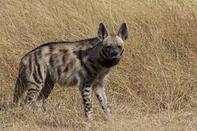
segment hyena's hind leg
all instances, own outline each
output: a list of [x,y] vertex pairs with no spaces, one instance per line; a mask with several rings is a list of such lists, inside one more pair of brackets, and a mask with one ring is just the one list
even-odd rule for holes
[[24,89],[25,86],[23,82],[20,78],[17,78],[14,91],[14,96],[13,100],[14,104],[18,105],[20,100],[20,99],[24,93],[25,91],[25,87]]
[[43,84],[39,84],[32,82],[28,82],[26,89],[27,88],[26,96],[24,102],[26,105],[33,105],[34,106],[36,100],[43,86],[41,85]]
[[41,109],[41,110],[45,110],[45,109],[44,105],[46,100],[50,94],[54,87],[55,82],[47,78],[45,82],[44,86],[40,92],[37,98],[36,103],[37,107]]

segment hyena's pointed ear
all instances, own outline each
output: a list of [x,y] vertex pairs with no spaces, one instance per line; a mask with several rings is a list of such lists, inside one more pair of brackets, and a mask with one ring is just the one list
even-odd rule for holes
[[124,41],[128,38],[128,32],[126,23],[122,23],[120,27],[118,32],[118,36],[122,38],[123,42]]
[[100,23],[99,26],[98,32],[98,36],[97,37],[102,40],[106,38],[108,35],[108,33],[103,23]]

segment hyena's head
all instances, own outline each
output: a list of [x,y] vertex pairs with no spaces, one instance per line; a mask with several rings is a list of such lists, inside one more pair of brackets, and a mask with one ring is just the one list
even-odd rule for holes
[[114,34],[108,35],[108,33],[103,23],[99,23],[98,35],[97,37],[102,41],[101,44],[103,46],[100,46],[101,48],[99,52],[101,57],[108,63],[104,63],[106,64],[110,67],[111,66],[118,64],[118,63],[121,58],[124,51],[124,41],[127,40],[128,36],[128,33],[126,23],[122,23],[117,33],[118,34]]

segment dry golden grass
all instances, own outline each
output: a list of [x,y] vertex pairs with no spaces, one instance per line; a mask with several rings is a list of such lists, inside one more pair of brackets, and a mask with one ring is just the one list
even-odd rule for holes
[[[14,0],[0,0],[0,89],[0,130],[101,130],[106,131],[110,130],[125,131],[155,131],[174,131],[179,130],[196,131],[197,127],[197,27],[197,0],[111,0],[108,1],[100,0],[95,1],[91,0],[78,1],[80,0],[50,0],[40,1],[22,0],[18,1]],[[113,116],[111,121],[104,121],[104,119],[96,99],[94,99],[94,120],[90,122],[85,121],[83,114],[83,110],[79,93],[76,88],[65,88],[57,87],[51,95],[47,104],[47,111],[43,113],[35,113],[28,109],[14,108],[11,107],[15,80],[17,75],[18,65],[21,57],[27,52],[37,46],[45,42],[57,40],[77,40],[95,36],[100,22],[104,22],[110,32],[116,32],[119,25],[123,22],[127,23],[129,30],[129,40],[125,43],[126,49],[122,63],[114,68],[110,78],[109,84],[107,89],[112,108]]]

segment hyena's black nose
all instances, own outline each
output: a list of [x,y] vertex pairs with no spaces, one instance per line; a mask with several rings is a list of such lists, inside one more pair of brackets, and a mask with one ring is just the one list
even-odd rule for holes
[[114,57],[118,56],[118,52],[116,51],[112,51],[111,54],[112,57]]

